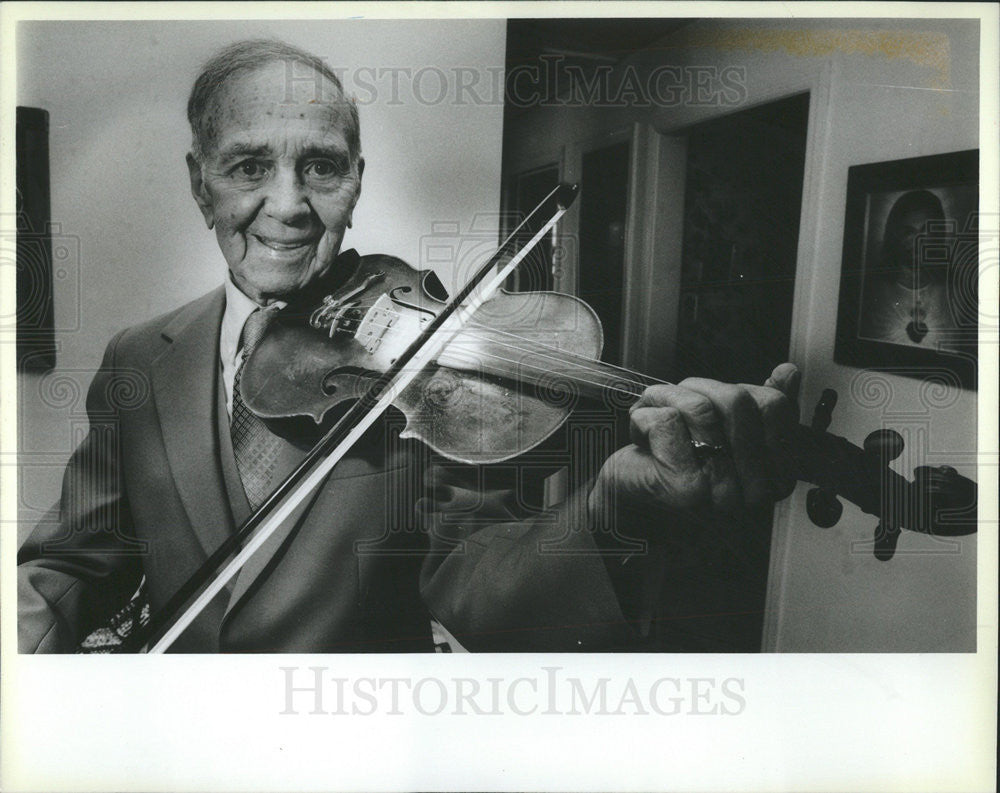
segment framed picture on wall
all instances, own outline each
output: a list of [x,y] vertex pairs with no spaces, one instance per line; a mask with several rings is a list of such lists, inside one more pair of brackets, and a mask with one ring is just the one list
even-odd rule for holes
[[849,168],[835,357],[836,362],[974,389],[977,376],[978,262],[978,149],[857,166]]
[[[41,108],[18,106],[16,112],[16,337],[18,370],[44,372],[55,367],[56,352],[54,331],[53,282],[53,254],[50,200],[48,137],[49,113]],[[64,252],[65,248],[61,246],[56,251]]]

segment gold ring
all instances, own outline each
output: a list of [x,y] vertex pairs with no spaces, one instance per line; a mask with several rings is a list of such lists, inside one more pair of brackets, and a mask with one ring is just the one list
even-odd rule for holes
[[690,443],[693,449],[695,455],[698,459],[703,460],[726,452],[727,448],[725,445],[718,445],[712,444],[691,438]]

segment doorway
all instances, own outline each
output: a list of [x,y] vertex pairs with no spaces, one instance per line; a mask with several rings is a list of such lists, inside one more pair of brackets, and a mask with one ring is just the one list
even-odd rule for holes
[[[674,370],[677,381],[694,375],[735,383],[763,383],[774,367],[789,358],[791,326],[808,123],[809,96],[806,92],[687,128],[678,136],[684,155],[684,203],[678,207],[682,230]],[[766,508],[742,515],[739,524],[704,533],[700,543],[683,548],[696,558],[697,581],[686,579],[683,554],[665,575],[658,638],[674,651],[755,651],[761,648],[771,547],[772,509]]]
[[810,95],[804,93],[739,112],[688,129],[679,315],[675,358],[677,377],[700,376],[731,382],[762,383],[775,365],[788,359]]
[[630,149],[628,140],[585,151],[582,156],[580,210],[578,295],[594,309],[601,321],[604,335],[603,361],[619,365],[622,359],[623,305],[626,224],[628,208]]
[[[511,216],[506,219],[507,225],[504,230],[509,233],[517,223],[524,219],[559,184],[559,168],[557,163],[552,163],[517,174],[515,184],[513,203],[510,208]],[[552,236],[548,234],[529,254],[515,273],[511,275],[507,287],[511,291],[531,292],[536,291],[552,291],[554,287],[554,248]]]

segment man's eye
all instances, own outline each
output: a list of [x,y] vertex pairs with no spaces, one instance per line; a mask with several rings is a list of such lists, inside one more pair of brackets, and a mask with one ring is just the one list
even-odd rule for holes
[[343,164],[330,159],[320,159],[309,162],[306,167],[306,173],[312,176],[320,178],[327,178],[342,174],[345,170]]
[[247,160],[242,162],[237,166],[236,170],[238,174],[244,177],[253,179],[258,178],[264,175],[265,169],[261,163],[255,160]]

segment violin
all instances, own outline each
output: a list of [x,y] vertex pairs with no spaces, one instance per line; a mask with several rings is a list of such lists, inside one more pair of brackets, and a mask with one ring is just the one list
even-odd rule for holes
[[[407,420],[400,437],[417,439],[450,460],[470,464],[500,463],[534,448],[558,429],[582,400],[600,401],[610,408],[627,408],[650,385],[665,382],[598,359],[603,345],[601,322],[593,309],[577,297],[553,292],[501,292],[482,304],[467,323],[392,403]],[[448,301],[444,288],[432,270],[417,270],[398,258],[383,255],[353,256],[354,271],[339,289],[325,297],[307,318],[285,311],[247,360],[242,375],[242,396],[248,407],[261,418],[279,425],[284,420],[307,416],[319,426],[335,406],[359,399]],[[838,494],[897,529],[951,536],[973,533],[975,525],[959,515],[943,521],[940,513],[974,503],[973,484],[950,468],[918,467],[912,484],[886,465],[903,452],[903,438],[887,428],[870,433],[862,449],[827,432],[837,394],[827,389],[810,426],[800,425],[783,444],[785,473],[819,486],[810,492],[808,508],[815,523],[825,528],[834,525],[842,512]]]
[[[314,303],[281,310],[244,364],[240,388],[246,407],[273,426],[304,420],[324,433],[304,461],[168,603],[164,615],[130,638],[131,647],[159,635],[148,651],[163,652],[274,530],[391,404],[407,419],[400,437],[417,439],[444,457],[470,465],[502,462],[538,446],[561,426],[581,400],[598,400],[615,409],[627,408],[650,386],[663,381],[599,360],[604,339],[599,318],[587,304],[572,296],[552,292],[516,293],[499,288],[535,243],[553,227],[575,198],[577,186],[560,185],[543,201],[455,296],[451,298],[433,271],[415,269],[395,256],[342,256],[337,265],[352,269],[337,288]],[[948,537],[975,533],[976,484],[948,467],[917,467],[912,483],[888,466],[903,450],[903,438],[891,429],[875,430],[860,447],[827,432],[837,394],[828,390],[823,394],[810,425],[800,425],[780,445],[785,474],[815,485],[806,498],[809,517],[820,527],[834,526],[842,513],[841,497],[878,518],[874,551],[882,561],[892,558],[901,529]],[[511,254],[525,234],[532,234],[530,243]],[[169,618],[190,602],[175,622]],[[330,427],[329,418],[345,409]]]

